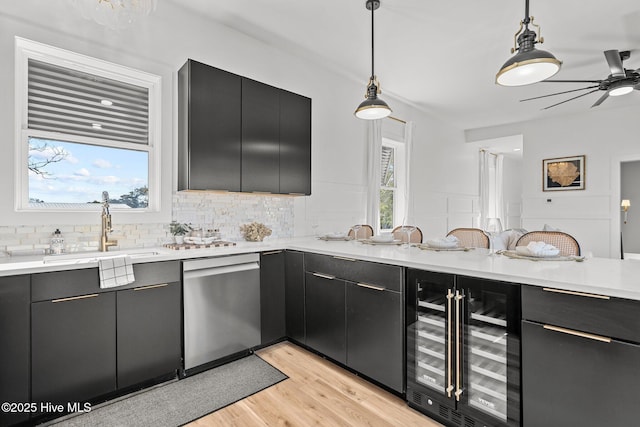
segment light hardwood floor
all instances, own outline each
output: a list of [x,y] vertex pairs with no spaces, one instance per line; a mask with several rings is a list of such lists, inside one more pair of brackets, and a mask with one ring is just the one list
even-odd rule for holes
[[283,342],[260,350],[256,354],[288,376],[289,378],[275,385],[191,423],[187,425],[193,427],[236,426],[240,427],[263,426],[408,426],[437,427],[442,425],[411,409],[402,399],[393,395],[320,357],[288,342]]

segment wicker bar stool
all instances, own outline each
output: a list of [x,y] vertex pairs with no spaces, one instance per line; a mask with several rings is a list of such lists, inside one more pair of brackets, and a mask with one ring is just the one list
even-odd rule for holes
[[475,228],[457,228],[450,231],[446,236],[453,236],[457,237],[459,241],[459,245],[463,247],[488,248],[490,247],[489,238],[483,230]]
[[559,256],[579,256],[581,253],[580,247],[576,239],[572,236],[566,233],[557,231],[532,231],[521,236],[516,243],[516,246],[526,246],[531,242],[540,241],[554,246],[560,250]]

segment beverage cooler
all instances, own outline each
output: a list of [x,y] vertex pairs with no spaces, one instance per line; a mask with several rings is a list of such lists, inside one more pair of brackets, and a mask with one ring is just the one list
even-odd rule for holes
[[448,425],[468,427],[501,426],[519,426],[521,418],[520,391],[520,288],[516,285],[476,278],[409,269],[407,277],[407,400],[412,407]]

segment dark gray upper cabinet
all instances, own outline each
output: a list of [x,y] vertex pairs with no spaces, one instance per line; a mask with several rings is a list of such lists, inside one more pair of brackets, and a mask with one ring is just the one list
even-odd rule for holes
[[282,194],[311,194],[311,99],[190,60],[189,60],[178,72],[179,126],[179,149],[178,159],[179,169],[178,190],[220,190]]
[[241,106],[242,82],[241,77],[189,59],[178,73],[179,126],[178,163],[179,161],[178,190],[218,190],[241,191],[241,160],[242,110]]
[[311,99],[280,89],[280,193],[295,193],[311,195]]
[[279,122],[280,118],[279,105],[279,89],[248,79],[242,79],[242,181],[242,192],[260,192],[279,193],[280,156],[279,141]]

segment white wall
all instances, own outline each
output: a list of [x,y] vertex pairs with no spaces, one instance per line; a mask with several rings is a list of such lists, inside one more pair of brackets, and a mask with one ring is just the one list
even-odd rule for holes
[[[154,214],[137,215],[114,213],[114,223],[133,222],[169,222],[171,218],[171,198],[176,186],[175,169],[176,115],[176,70],[189,58],[307,96],[312,98],[312,196],[297,198],[294,203],[296,235],[311,234],[311,223],[317,224],[317,230],[344,230],[352,224],[363,220],[365,212],[365,123],[353,117],[353,110],[361,99],[366,81],[356,82],[316,64],[281,51],[277,48],[186,11],[178,4],[168,1],[159,2],[157,10],[150,18],[127,30],[115,32],[83,19],[73,10],[54,2],[25,0],[18,2],[4,2],[0,17],[0,56],[5,59],[0,63],[0,93],[6,94],[0,100],[0,146],[5,155],[0,158],[0,190],[4,196],[0,201],[0,215],[3,225],[50,224],[96,224],[95,213],[71,214],[16,213],[13,208],[14,156],[14,35],[154,73],[163,77],[162,138],[162,211]],[[462,131],[385,94],[385,99],[393,106],[395,116],[415,122],[415,152],[412,175],[416,214],[425,229],[436,234],[443,234],[450,225],[449,216],[454,215],[454,223],[471,221],[477,190],[477,160],[475,151],[465,146]]]
[[[640,133],[640,102],[632,107],[591,109],[581,114],[563,116],[502,126],[466,131],[467,141],[474,141],[521,133],[524,137],[524,149],[522,171],[523,227],[529,230],[541,229],[545,223],[563,230],[575,236],[579,242],[583,251],[601,257],[619,257],[619,160],[638,156],[640,149],[637,138]],[[571,156],[586,155],[585,169],[586,189],[581,191],[542,192],[542,159]],[[635,93],[628,96],[639,96]]]

